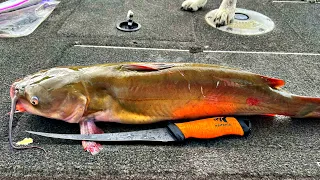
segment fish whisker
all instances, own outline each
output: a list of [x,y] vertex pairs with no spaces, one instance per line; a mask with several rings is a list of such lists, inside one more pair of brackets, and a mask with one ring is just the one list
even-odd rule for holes
[[[12,139],[12,130],[14,115],[16,111],[16,105],[18,98],[17,94],[18,92],[19,91],[15,91],[14,97],[12,98],[11,109],[9,121],[9,143],[11,147],[12,148],[18,150],[22,150],[34,148],[40,149],[44,151],[46,154],[46,150],[44,148],[36,146],[30,146],[22,147],[14,145]],[[21,117],[20,115],[19,119]]]

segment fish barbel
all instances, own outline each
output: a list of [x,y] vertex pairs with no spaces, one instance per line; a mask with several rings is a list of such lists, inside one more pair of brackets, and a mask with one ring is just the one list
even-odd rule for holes
[[285,84],[283,80],[264,76],[248,72],[216,65],[181,63],[122,63],[120,64],[107,64],[88,66],[59,67],[41,71],[14,83],[11,88],[11,97],[17,96],[16,109],[45,117],[62,120],[71,123],[89,124],[80,127],[86,127],[81,132],[88,131],[88,126],[95,121],[115,122],[129,124],[144,124],[167,120],[186,119],[193,119],[216,116],[241,115],[260,115],[273,114],[284,115],[299,118],[320,118],[320,98],[299,96],[283,91],[279,88]]

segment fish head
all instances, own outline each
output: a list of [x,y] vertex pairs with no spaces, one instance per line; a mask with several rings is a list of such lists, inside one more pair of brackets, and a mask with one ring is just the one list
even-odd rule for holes
[[87,102],[87,98],[83,95],[81,83],[78,82],[79,77],[74,75],[74,70],[66,68],[56,68],[46,71],[41,71],[35,74],[26,77],[13,83],[10,89],[10,95],[12,99],[16,98],[16,110],[21,112],[25,112],[54,119],[64,120],[71,123],[78,123],[82,117],[86,109]]

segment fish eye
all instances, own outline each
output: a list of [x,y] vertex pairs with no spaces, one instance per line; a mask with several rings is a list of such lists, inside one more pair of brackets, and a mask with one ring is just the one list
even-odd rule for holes
[[38,97],[34,96],[33,96],[30,101],[32,105],[37,105],[39,102]]

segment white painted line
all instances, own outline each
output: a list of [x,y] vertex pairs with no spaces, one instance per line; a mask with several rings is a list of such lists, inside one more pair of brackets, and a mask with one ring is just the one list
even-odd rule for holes
[[99,48],[114,49],[118,49],[135,50],[143,50],[160,51],[166,51],[183,52],[189,52],[189,50],[177,49],[169,49],[153,48],[148,48],[132,47],[128,47],[112,46],[103,46],[87,45],[73,45],[76,47],[94,48]]
[[273,1],[273,3],[298,3],[303,4],[308,3],[312,4],[316,3],[320,3],[320,2],[317,1],[313,3],[305,1],[300,1],[302,0],[298,1],[288,1],[290,0],[284,1],[279,1],[281,0],[277,1]]
[[[285,52],[272,52],[254,51],[223,51],[207,50],[203,50],[203,53],[220,53],[247,54],[260,54],[279,55],[293,55],[312,56],[320,56],[320,54],[318,53],[303,53]],[[162,51],[181,52],[189,52],[189,50],[181,49],[170,49],[154,48],[150,48],[134,47],[130,47],[112,46],[104,46],[86,45],[74,45],[75,47],[90,48],[96,48],[115,49],[134,50],[141,50],[158,51]]]
[[215,51],[205,50],[202,52],[207,53],[228,53],[245,54],[261,54],[278,55],[295,55],[312,56],[320,56],[320,54],[318,53],[301,53],[285,52],[266,52],[260,51],[262,52],[250,51]]

